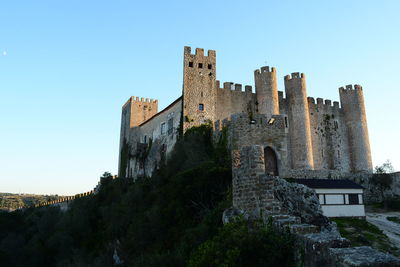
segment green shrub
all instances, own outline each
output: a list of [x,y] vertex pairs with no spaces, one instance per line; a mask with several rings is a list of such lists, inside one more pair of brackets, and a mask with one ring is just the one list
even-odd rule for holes
[[227,224],[222,227],[215,236],[203,243],[191,256],[189,260],[189,266],[195,267],[199,266],[294,266],[294,239],[290,234],[277,232],[271,225],[267,226],[261,222],[256,222],[250,225],[244,219],[240,219]]

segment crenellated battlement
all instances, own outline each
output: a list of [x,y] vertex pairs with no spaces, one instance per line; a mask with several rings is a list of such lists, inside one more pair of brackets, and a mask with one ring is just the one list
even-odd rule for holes
[[339,102],[337,101],[332,101],[328,99],[318,98],[316,100],[312,97],[307,97],[307,102],[310,104],[319,105],[317,106],[324,107],[329,107],[335,109],[339,109]]
[[[184,49],[184,54],[187,55],[199,57],[205,57],[204,55],[204,49],[202,48],[196,48],[195,50],[195,54],[191,54],[191,47],[187,46],[185,46]],[[215,57],[216,55],[216,51],[214,50],[209,50],[207,51],[207,55],[206,57]]]
[[217,90],[226,90],[230,91],[241,92],[252,93],[252,86],[248,85],[245,85],[244,88],[245,89],[243,92],[243,88],[242,84],[235,83],[231,82],[224,82],[223,85],[222,89],[221,87],[221,82],[218,80],[216,80],[216,86]]
[[339,91],[344,93],[354,91],[362,91],[362,86],[357,84],[354,85],[354,86],[350,84],[351,85],[346,85],[345,87],[341,87],[340,86]]
[[305,74],[303,73],[295,72],[290,75],[286,75],[284,78],[285,80],[286,81],[294,79],[305,79]]
[[130,99],[131,102],[138,103],[158,103],[158,100],[156,99],[152,99],[140,97],[140,98],[136,96],[137,97],[133,96]]
[[270,67],[268,66],[265,66],[261,67],[261,68],[254,71],[256,75],[263,73],[276,73],[276,71],[275,67],[272,67],[270,71]]

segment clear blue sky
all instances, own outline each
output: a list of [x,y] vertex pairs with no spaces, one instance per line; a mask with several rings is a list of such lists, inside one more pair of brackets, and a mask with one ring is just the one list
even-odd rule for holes
[[0,192],[75,194],[93,189],[103,171],[117,172],[121,106],[132,95],[159,99],[161,109],[180,96],[182,84],[183,45],[217,50],[217,77],[221,82],[230,81],[245,84],[253,84],[253,71],[266,64],[277,67],[279,79],[279,90],[283,90],[283,76],[296,71],[307,73],[308,95],[334,100],[339,100],[338,87],[357,83],[363,85],[374,165],[382,164],[387,158],[391,160],[396,170],[400,170],[399,82],[400,60],[400,1],[192,1],[1,1],[0,13]]

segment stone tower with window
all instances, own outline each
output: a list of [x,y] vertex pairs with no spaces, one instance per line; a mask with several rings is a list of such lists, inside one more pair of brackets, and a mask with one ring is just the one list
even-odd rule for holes
[[195,54],[191,54],[191,47],[184,47],[184,54],[183,79],[183,131],[191,127],[200,125],[204,123],[215,121],[217,95],[216,86],[216,54],[214,50],[209,50],[207,55],[204,55],[204,49],[200,48],[196,48]]

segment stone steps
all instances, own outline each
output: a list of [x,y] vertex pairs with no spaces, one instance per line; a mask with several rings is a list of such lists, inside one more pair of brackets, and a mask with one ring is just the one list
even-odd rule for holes
[[301,222],[300,218],[295,216],[287,215],[274,215],[273,217],[272,215],[273,225],[278,228],[282,228],[289,225],[296,224],[300,224]]
[[331,260],[327,266],[331,267],[342,266],[363,266],[367,267],[371,266],[378,267],[383,267],[400,266],[400,259],[393,256],[389,254],[378,251],[370,247],[363,246],[361,247],[337,248],[330,248],[328,249]]
[[315,225],[307,224],[292,224],[288,226],[289,230],[289,232],[293,234],[297,234],[301,235],[313,233],[319,233],[321,228]]

